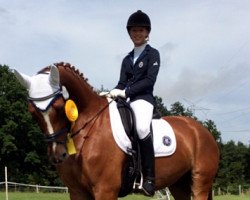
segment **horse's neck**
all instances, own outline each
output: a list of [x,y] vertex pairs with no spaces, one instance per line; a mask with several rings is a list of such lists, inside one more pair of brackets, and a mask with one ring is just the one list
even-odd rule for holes
[[89,112],[96,112],[99,108],[99,107],[102,103],[100,102],[103,102],[101,98],[94,92],[92,88],[82,76],[71,69],[67,70],[64,68],[60,68],[59,67],[60,71],[61,84],[65,86],[67,89],[69,93],[71,99],[72,99],[76,102],[79,112],[84,114],[87,118]]

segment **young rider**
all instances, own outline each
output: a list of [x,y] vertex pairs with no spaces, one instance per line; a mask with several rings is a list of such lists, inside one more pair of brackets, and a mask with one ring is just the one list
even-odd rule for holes
[[147,14],[139,10],[129,17],[127,24],[127,31],[134,45],[134,49],[124,58],[122,63],[119,82],[115,89],[111,90],[109,95],[114,98],[118,96],[130,99],[130,105],[134,112],[136,121],[136,127],[138,135],[142,161],[143,185],[142,189],[145,195],[151,196],[154,195],[155,185],[155,179],[154,152],[152,137],[150,130],[150,126],[152,118],[154,105],[155,104],[154,100],[153,91],[160,65],[160,57],[158,51],[147,44],[151,28],[151,24],[150,19]]

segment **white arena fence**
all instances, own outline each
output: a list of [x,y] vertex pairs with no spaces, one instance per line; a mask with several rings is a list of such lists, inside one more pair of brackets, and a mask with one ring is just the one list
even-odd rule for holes
[[[19,183],[13,182],[7,182],[9,192],[37,192],[35,193],[44,192],[57,192],[68,193],[68,189],[67,187],[51,186],[45,186],[30,184]],[[156,200],[170,200],[170,193],[167,187],[165,190],[157,191],[153,199]],[[0,191],[4,193],[5,189],[6,182],[0,182]]]
[[[5,180],[4,182],[0,182],[0,191],[6,193],[6,197],[5,200],[8,200],[8,192],[37,192],[35,193],[44,192],[61,192],[68,193],[68,189],[67,187],[51,186],[43,186],[36,184],[28,184],[13,182],[8,181],[8,171],[6,165],[5,168]],[[167,187],[166,189],[159,191],[157,191],[154,197],[154,200],[170,200],[170,193]]]
[[[20,183],[12,182],[7,182],[8,191],[11,192],[37,192],[35,193],[44,192],[59,192],[68,193],[68,189],[67,187],[51,186],[45,186],[29,184]],[[5,191],[6,187],[6,182],[0,182],[0,191]]]

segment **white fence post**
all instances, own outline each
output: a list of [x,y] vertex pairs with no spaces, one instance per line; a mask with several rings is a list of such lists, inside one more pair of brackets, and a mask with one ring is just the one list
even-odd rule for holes
[[5,165],[5,186],[6,196],[6,200],[8,200],[8,185],[7,172],[7,168]]
[[36,187],[36,193],[39,193],[39,188],[37,184]]
[[221,195],[221,189],[222,188],[218,187],[218,195]]

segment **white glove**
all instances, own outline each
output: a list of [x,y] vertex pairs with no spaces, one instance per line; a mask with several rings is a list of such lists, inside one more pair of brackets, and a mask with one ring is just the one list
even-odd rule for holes
[[115,98],[119,96],[123,98],[126,98],[125,90],[115,89],[114,89],[110,91],[109,95],[113,98]]
[[108,97],[110,92],[106,91],[103,91],[99,93],[99,96],[104,96]]

